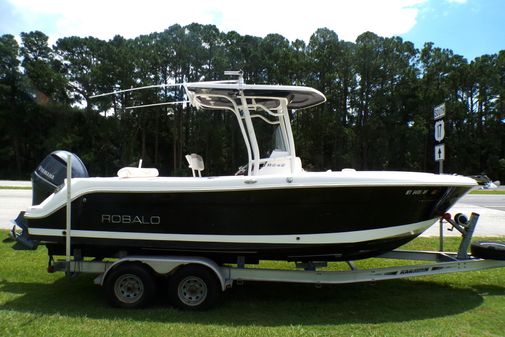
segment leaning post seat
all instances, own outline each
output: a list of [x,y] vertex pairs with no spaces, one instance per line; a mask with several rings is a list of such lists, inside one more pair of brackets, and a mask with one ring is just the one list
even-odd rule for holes
[[195,171],[198,171],[198,176],[201,177],[201,173],[204,169],[204,162],[202,156],[201,156],[197,154],[193,153],[185,156],[186,160],[187,160],[189,165],[188,166],[192,171],[193,177],[195,177]]

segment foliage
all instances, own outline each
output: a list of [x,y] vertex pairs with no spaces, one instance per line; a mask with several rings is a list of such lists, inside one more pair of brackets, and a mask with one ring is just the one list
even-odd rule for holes
[[[0,36],[0,177],[25,180],[40,160],[52,150],[63,149],[74,151],[83,159],[93,176],[110,175],[122,166],[135,164],[141,157],[146,166],[157,167],[163,175],[189,174],[184,159],[185,154],[195,152],[202,154],[206,162],[206,173],[210,175],[232,173],[246,161],[241,135],[231,114],[224,112],[202,112],[179,106],[162,106],[131,110],[129,106],[185,99],[179,87],[169,87],[92,99],[95,94],[139,86],[222,79],[224,70],[244,69],[246,82],[313,86],[327,95],[327,103],[307,111],[293,113],[293,125],[298,154],[307,169],[321,170],[353,167],[357,169],[435,171],[433,156],[433,107],[443,102],[447,105],[445,171],[466,174],[485,174],[505,182],[505,52],[478,57],[470,62],[449,50],[426,43],[420,51],[412,43],[397,37],[385,38],[366,31],[353,43],[340,40],[336,33],[326,28],[317,29],[307,44],[300,40],[290,41],[278,34],[270,34],[262,38],[230,32],[221,32],[214,26],[194,23],[186,26],[174,25],[163,31],[128,39],[118,36],[106,41],[91,37],[64,37],[49,47],[47,35],[38,31],[21,34],[21,45],[10,35]],[[258,123],[258,138],[270,138],[271,130]]]

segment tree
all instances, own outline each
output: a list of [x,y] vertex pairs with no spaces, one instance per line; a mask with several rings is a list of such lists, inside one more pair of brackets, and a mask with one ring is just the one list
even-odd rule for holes
[[[22,165],[22,155],[20,147],[20,141],[18,132],[12,126],[18,124],[18,115],[22,110],[22,102],[24,98],[22,94],[21,81],[22,75],[19,71],[19,61],[18,59],[19,47],[13,35],[2,35],[0,38],[0,130],[6,130],[0,134],[0,161],[3,175],[21,177]],[[12,166],[12,157],[14,158],[15,166],[15,172]]]
[[370,147],[376,145],[383,140],[374,133],[375,129],[383,127],[381,119],[379,118],[380,108],[380,103],[373,101],[382,99],[383,89],[383,81],[386,76],[382,62],[383,43],[384,39],[370,32],[359,35],[356,41],[355,60],[355,68],[357,79],[357,86],[354,92],[352,103],[356,116],[357,149],[358,153],[358,162],[361,169],[367,169],[374,166],[369,157]]
[[22,45],[20,50],[22,59],[22,65],[25,70],[27,76],[30,80],[34,94],[39,104],[48,104],[50,101],[64,103],[68,103],[68,97],[65,89],[66,83],[65,79],[62,73],[62,63],[55,56],[52,50],[48,45],[48,37],[43,33],[39,31],[34,31],[29,33],[21,33]]
[[[317,30],[311,37],[307,47],[308,63],[308,74],[307,85],[315,86],[326,95],[328,103],[315,108],[313,113],[300,113],[301,122],[306,126],[300,132],[309,131],[301,138],[307,141],[301,145],[309,144],[309,148],[304,152],[313,154],[312,163],[317,169],[322,169],[330,165],[334,168],[350,165],[352,160],[348,155],[352,140],[352,134],[346,124],[349,111],[347,107],[348,99],[353,83],[353,74],[342,66],[349,62],[349,57],[353,50],[344,42],[339,41],[337,34],[326,28]],[[314,133],[319,135],[314,142],[313,138]],[[301,129],[300,124],[297,124],[297,129]]]

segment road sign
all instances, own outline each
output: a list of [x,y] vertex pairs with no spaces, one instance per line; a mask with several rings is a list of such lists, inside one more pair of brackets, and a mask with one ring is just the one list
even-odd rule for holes
[[445,103],[443,103],[435,107],[433,112],[434,114],[434,120],[437,120],[445,116],[446,111],[445,107]]
[[435,140],[439,142],[443,140],[445,136],[445,125],[443,120],[439,120],[435,122]]
[[443,161],[445,158],[445,145],[443,144],[437,144],[439,145],[435,145],[434,152],[435,161]]

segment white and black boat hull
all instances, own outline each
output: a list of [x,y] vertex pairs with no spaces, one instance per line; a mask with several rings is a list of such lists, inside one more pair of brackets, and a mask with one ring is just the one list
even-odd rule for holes
[[[251,262],[267,259],[274,260],[351,260],[375,256],[399,247],[417,236],[429,227],[471,187],[465,186],[416,186],[363,186],[260,188],[247,190],[155,192],[112,192],[98,191],[83,193],[72,201],[72,247],[79,255],[99,258],[130,254],[163,254],[205,256],[223,262],[236,262],[240,256]],[[62,207],[45,217],[24,219],[30,239],[46,244],[51,255],[64,254],[66,207]]]

